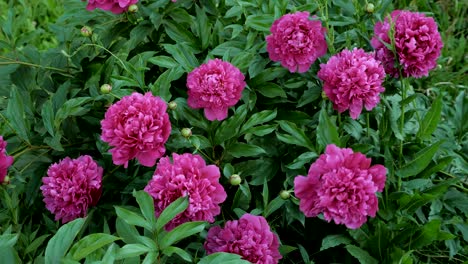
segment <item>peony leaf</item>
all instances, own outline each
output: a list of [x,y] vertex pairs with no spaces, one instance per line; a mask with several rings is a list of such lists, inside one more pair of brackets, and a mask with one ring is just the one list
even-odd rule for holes
[[229,147],[226,152],[236,158],[245,157],[257,156],[266,153],[266,151],[262,148],[258,146],[250,144],[236,142],[229,146]]
[[87,236],[83,238],[73,245],[68,254],[71,255],[74,260],[79,261],[93,252],[103,247],[108,244],[120,239],[120,238],[112,235],[101,233],[95,233]]
[[245,122],[240,131],[240,135],[246,133],[244,132],[255,126],[261,124],[268,122],[272,120],[276,117],[277,113],[277,112],[276,108],[275,110],[265,110],[254,114]]
[[[25,100],[20,92],[17,87],[13,85],[10,89],[10,97],[8,101],[7,112],[6,110],[6,115],[11,126],[14,130],[17,135],[23,140],[29,143],[30,126],[27,117],[26,119],[25,104]],[[2,124],[3,122],[6,120],[2,120]]]
[[399,177],[405,178],[416,175],[425,169],[429,164],[442,143],[442,141],[439,141],[427,147],[415,154],[414,159],[408,162],[399,169],[396,173]]
[[[156,222],[154,203],[153,199],[149,194],[144,191],[135,191],[134,189],[133,195],[136,199],[142,213],[148,223],[153,227],[154,227]],[[155,231],[152,227],[151,231]]]
[[282,207],[285,202],[286,201],[279,196],[276,197],[276,198],[269,202],[264,211],[263,216],[266,218],[274,212]]
[[247,113],[246,107],[245,105],[241,105],[236,109],[236,113],[231,117],[226,120],[225,119],[217,129],[214,138],[214,143],[215,145],[219,145],[227,140],[237,136],[242,123],[243,123],[246,117]]
[[118,206],[114,206],[118,217],[120,218],[128,224],[133,225],[134,225],[146,228],[148,230],[152,230],[152,226],[139,214],[124,208]]
[[181,197],[177,199],[164,209],[163,211],[158,218],[156,222],[156,230],[158,233],[162,231],[163,227],[177,215],[181,213],[186,210],[189,204],[188,199],[188,197],[184,196],[186,197]]
[[231,253],[221,252],[217,252],[204,257],[203,258],[199,260],[198,264],[216,264],[220,263],[227,264],[248,264],[251,262],[244,260],[242,260],[240,255],[235,254]]
[[139,256],[152,250],[148,247],[144,245],[138,244],[128,244],[117,250],[116,259],[118,259],[116,260],[129,258]]
[[60,227],[56,234],[50,239],[47,245],[45,252],[45,263],[60,263],[61,260],[65,255],[78,233],[84,225],[86,218],[78,218]]
[[283,130],[289,133],[287,134],[281,134],[277,132],[276,134],[278,139],[286,143],[291,144],[302,146],[307,148],[311,151],[314,151],[314,147],[312,143],[309,138],[305,135],[304,131],[298,128],[296,124],[285,120],[280,120],[282,121],[278,121],[278,123]]
[[170,246],[166,248],[165,248],[162,253],[167,256],[171,257],[174,253],[181,257],[182,259],[188,262],[192,262],[193,258],[190,253],[182,249],[177,247]]
[[274,20],[274,16],[267,14],[264,14],[260,15],[251,15],[246,18],[245,25],[254,29],[261,31],[269,32]]
[[352,245],[347,245],[346,248],[349,253],[359,261],[359,263],[364,264],[377,264],[378,262],[376,259],[371,256],[370,256],[368,252],[356,246]]
[[278,97],[286,98],[287,96],[282,87],[274,83],[267,82],[256,87],[256,90],[264,96],[269,98],[273,98]]
[[322,241],[322,247],[321,245],[320,251],[322,251],[330,248],[335,247],[342,244],[347,245],[351,243],[351,240],[347,237],[343,235],[327,235]]
[[179,43],[174,45],[170,44],[163,44],[163,46],[166,51],[173,56],[176,61],[183,67],[186,72],[190,72],[191,71],[195,68],[199,66],[199,63],[197,59],[194,54],[194,50],[187,45],[184,45]]
[[326,107],[322,107],[319,117],[319,123],[317,129],[317,144],[320,146],[321,150],[325,149],[327,145],[332,144],[339,146],[341,145],[337,127],[333,121],[331,119],[328,114],[326,110]]
[[199,233],[204,230],[206,223],[206,222],[199,221],[195,221],[193,222],[187,222],[180,225],[176,227],[169,232],[160,237],[159,241],[161,250],[163,250],[168,247],[181,240],[195,234]]
[[166,68],[173,68],[179,65],[173,58],[166,56],[156,56],[151,58],[150,59],[149,57],[148,62],[161,67]]
[[417,137],[423,140],[428,140],[430,139],[433,132],[434,132],[438,125],[441,117],[442,107],[442,96],[438,96],[436,100],[433,102],[431,107],[424,117],[422,121],[421,119],[420,127],[417,133]]

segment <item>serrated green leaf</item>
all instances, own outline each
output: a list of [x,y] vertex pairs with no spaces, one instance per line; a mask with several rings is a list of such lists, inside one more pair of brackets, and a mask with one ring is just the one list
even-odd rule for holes
[[78,233],[84,225],[86,218],[78,218],[60,227],[56,234],[51,238],[47,245],[45,252],[45,263],[61,263],[61,260],[65,255]]
[[401,167],[400,169],[396,171],[397,175],[403,178],[411,177],[416,175],[422,171],[428,166],[434,155],[438,150],[443,141],[439,141],[423,149],[414,155],[414,158]]
[[179,198],[174,201],[168,206],[165,208],[158,218],[156,222],[156,228],[157,232],[161,232],[164,226],[176,216],[186,210],[189,204],[188,199],[189,198],[185,196]]

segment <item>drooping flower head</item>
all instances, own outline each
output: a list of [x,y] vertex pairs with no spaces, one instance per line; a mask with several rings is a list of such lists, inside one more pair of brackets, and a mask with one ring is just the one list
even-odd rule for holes
[[249,214],[244,214],[239,220],[227,221],[224,227],[216,226],[209,229],[204,247],[208,254],[219,252],[236,253],[246,260],[256,264],[276,264],[282,257],[279,251],[279,241],[277,236],[271,231],[267,221],[263,216],[256,216]]
[[267,49],[270,59],[274,61],[280,61],[282,66],[289,69],[290,72],[297,72],[302,73],[307,71],[317,58],[326,54],[327,48],[327,44],[325,38],[325,32],[326,30],[318,20],[309,20],[309,12],[297,12],[293,14],[287,14],[274,21],[270,30],[272,34],[266,37]]
[[3,136],[0,136],[0,184],[2,184],[5,180],[5,176],[6,178],[8,168],[11,166],[14,160],[13,157],[9,156],[6,155],[6,150],[7,142],[3,140]]
[[102,180],[103,170],[88,154],[74,159],[67,157],[59,162],[51,165],[47,172],[47,177],[42,178],[43,185],[40,188],[44,197],[44,201],[48,210],[55,215],[55,221],[62,220],[62,224],[87,215],[88,208],[96,205],[101,195],[102,189]]
[[219,214],[221,210],[219,205],[226,199],[227,195],[223,187],[219,182],[220,174],[219,168],[215,165],[207,165],[201,156],[188,153],[180,154],[173,153],[172,160],[168,157],[161,158],[158,163],[152,179],[148,183],[144,190],[153,197],[156,217],[160,215],[162,211],[174,201],[179,198],[188,196],[189,200],[189,205],[187,209],[178,215],[165,226],[166,230],[170,230],[183,223],[191,221],[204,221],[213,222],[215,216]]
[[356,49],[351,50],[345,50],[331,57],[326,64],[322,64],[317,76],[324,81],[323,90],[333,104],[335,109],[341,113],[348,109],[351,117],[355,119],[359,116],[364,106],[368,110],[372,109],[380,102],[380,98],[379,94],[385,90],[382,84],[385,77],[385,72],[383,67],[379,61],[375,59],[373,53],[366,53],[363,49]]
[[311,166],[307,176],[297,176],[294,181],[295,191],[296,196],[300,199],[300,210],[308,217],[313,217],[323,213],[325,219],[328,221],[334,220],[335,224],[344,224],[349,228],[354,229],[358,228],[367,221],[367,216],[375,217],[378,207],[378,200],[375,192],[381,192],[384,188],[386,177],[386,168],[381,165],[375,165],[371,166],[371,159],[359,152],[355,153],[350,148],[340,148],[332,144],[327,146],[325,153],[320,156]]
[[112,13],[119,14],[127,11],[129,6],[138,2],[138,0],[88,0],[88,3],[86,9],[91,11],[97,8],[108,11],[111,11]]
[[[436,23],[433,18],[427,17],[421,13],[400,10],[396,10],[391,13],[391,21],[387,18],[382,22],[378,22],[374,27],[374,36],[370,42],[376,51],[376,58],[382,61],[386,72],[394,77],[399,77],[399,72],[395,64],[397,62],[401,65],[403,78],[411,76],[417,78],[428,75],[429,71],[436,67],[436,62],[441,53],[443,43]],[[390,37],[394,38],[396,58],[393,51],[388,48],[384,43],[391,46],[392,41]],[[394,24],[394,32],[393,36],[389,36],[389,32],[391,32],[391,24]]]
[[241,97],[242,91],[246,85],[244,76],[238,68],[228,62],[223,61],[219,59],[213,59],[195,69],[187,75],[188,98],[187,103],[190,107],[195,109],[204,108],[205,117],[209,120],[222,120],[226,118],[228,113],[228,108],[235,105]]
[[151,167],[155,165],[157,159],[164,155],[165,151],[165,144],[171,132],[171,126],[168,115],[166,112],[167,104],[159,97],[155,97],[149,92],[143,95],[138,93],[134,93],[128,96],[123,97],[121,100],[109,107],[105,114],[105,118],[101,122],[102,134],[100,138],[114,148],[110,149],[114,164],[128,166],[128,161],[135,158],[144,166]]

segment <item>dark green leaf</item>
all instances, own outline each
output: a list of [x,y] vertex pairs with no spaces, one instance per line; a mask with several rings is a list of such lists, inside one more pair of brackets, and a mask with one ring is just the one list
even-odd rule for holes
[[149,230],[152,230],[152,226],[139,214],[129,210],[121,207],[115,206],[115,209],[118,217],[120,218],[128,224],[143,227]]
[[422,171],[428,166],[432,159],[432,158],[439,148],[443,141],[439,141],[427,147],[415,154],[413,160],[408,162],[399,169],[396,173],[399,177],[405,178],[416,175]]
[[320,147],[321,149],[325,149],[327,145],[332,144],[336,144],[334,145],[340,146],[340,141],[337,128],[335,124],[330,118],[326,110],[326,107],[322,107],[319,117],[319,123],[317,129],[317,143]]
[[277,210],[282,207],[285,202],[286,201],[279,196],[276,197],[276,198],[269,202],[265,209],[263,214],[265,218],[267,217]]
[[49,134],[50,134],[53,138],[55,134],[54,129],[54,112],[52,102],[51,100],[47,100],[42,106],[41,114],[43,123]]
[[206,222],[196,221],[192,222],[187,222],[180,225],[176,227],[169,232],[162,236],[160,240],[160,246],[163,251],[166,248],[183,239],[193,235],[199,233],[205,228]]
[[78,261],[84,258],[93,252],[103,247],[108,244],[120,239],[120,238],[108,234],[100,233],[95,233],[87,236],[83,238],[73,245],[69,252],[74,260]]
[[166,248],[165,248],[162,253],[165,255],[169,256],[169,257],[173,255],[174,253],[181,257],[184,260],[188,262],[192,262],[193,257],[186,251],[182,249],[177,247],[170,246]]
[[242,134],[249,129],[255,126],[272,120],[276,117],[277,113],[276,109],[274,110],[266,110],[253,114],[244,124],[241,129],[240,134]]
[[167,52],[172,55],[177,62],[183,67],[186,72],[190,72],[191,71],[195,68],[199,66],[199,63],[197,59],[194,54],[194,50],[187,45],[184,45],[180,43],[172,45],[173,44],[165,44],[163,45]]
[[181,213],[185,210],[186,210],[189,204],[188,199],[188,197],[180,197],[173,202],[163,210],[163,211],[158,218],[156,222],[156,228],[157,232],[161,232],[163,227],[177,215]]
[[432,243],[433,241],[437,240],[440,230],[441,220],[439,219],[434,219],[427,223],[416,232],[410,243],[410,247],[416,249],[421,248]]
[[434,132],[438,125],[440,120],[442,108],[442,96],[440,96],[436,98],[436,99],[432,104],[431,108],[428,110],[420,124],[420,127],[417,134],[417,137],[421,139],[426,140],[430,139],[433,132]]
[[118,248],[116,255],[116,259],[124,259],[139,256],[148,252],[152,250],[151,249],[144,245],[138,244],[128,244],[119,249]]
[[264,149],[258,146],[250,144],[236,142],[236,143],[232,144],[227,150],[228,153],[234,157],[238,158],[241,157],[247,157],[260,155],[266,153]]
[[149,62],[155,65],[157,65],[164,68],[173,68],[179,65],[173,58],[166,56],[157,56],[155,57],[149,58],[148,61]]
[[239,130],[246,117],[247,112],[246,107],[245,105],[240,105],[237,109],[235,114],[231,117],[226,120],[223,121],[216,131],[214,138],[214,141],[215,145],[219,145],[227,140],[237,136]]
[[345,245],[349,245],[351,242],[351,240],[347,237],[343,235],[328,235],[322,240],[322,244],[320,250],[321,251],[344,244]]
[[346,248],[349,253],[354,257],[362,264],[377,264],[379,263],[376,259],[371,256],[370,256],[368,252],[356,246],[352,245],[347,245]]
[[279,97],[286,98],[287,96],[282,87],[274,83],[266,82],[268,83],[264,83],[256,88],[256,90],[266,97],[271,98]]
[[274,16],[273,16],[269,14],[264,14],[260,15],[251,15],[246,18],[245,25],[249,26],[250,27],[259,31],[264,31],[269,32],[272,24],[274,20]]
[[293,144],[305,147],[312,151],[314,151],[314,147],[312,143],[309,138],[305,135],[304,131],[300,129],[293,123],[288,121],[282,120],[277,122],[283,130],[289,133],[287,134],[282,134],[278,133],[276,134],[278,139],[284,142],[289,144]]
[[156,221],[154,205],[154,203],[153,199],[147,192],[143,191],[135,191],[134,190],[133,195],[136,199],[141,211],[147,222],[153,226],[155,225]]
[[20,138],[25,141],[29,143],[29,134],[30,128],[28,120],[26,116],[23,96],[20,93],[16,86],[12,86],[10,92],[10,97],[9,99],[6,113],[11,126],[15,131]]

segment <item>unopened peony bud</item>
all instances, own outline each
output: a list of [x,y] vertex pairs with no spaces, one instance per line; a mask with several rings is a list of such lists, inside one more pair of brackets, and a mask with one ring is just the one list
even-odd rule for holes
[[280,193],[280,197],[284,200],[285,200],[289,199],[291,195],[290,192],[291,191],[282,190]]
[[168,103],[168,108],[171,110],[175,110],[177,107],[177,103],[174,101],[172,101]]
[[183,128],[181,131],[182,136],[186,138],[189,138],[192,134],[192,132],[190,128]]
[[373,13],[375,9],[375,8],[374,4],[370,3],[369,2],[366,6],[366,11],[369,13]]
[[8,185],[10,182],[10,177],[7,175],[6,175],[2,183],[0,184],[4,185]]
[[328,98],[325,92],[323,91],[322,90],[321,95],[322,99],[324,100],[328,100]]
[[81,35],[84,37],[89,37],[93,34],[92,29],[88,26],[83,26],[80,31],[81,31]]
[[109,84],[103,84],[100,88],[101,93],[106,94],[110,93],[112,89],[112,86]]
[[135,4],[133,4],[129,6],[128,10],[130,13],[134,13],[138,12],[138,6]]
[[234,174],[230,176],[229,181],[231,185],[236,186],[240,184],[242,180],[240,176],[238,174]]

